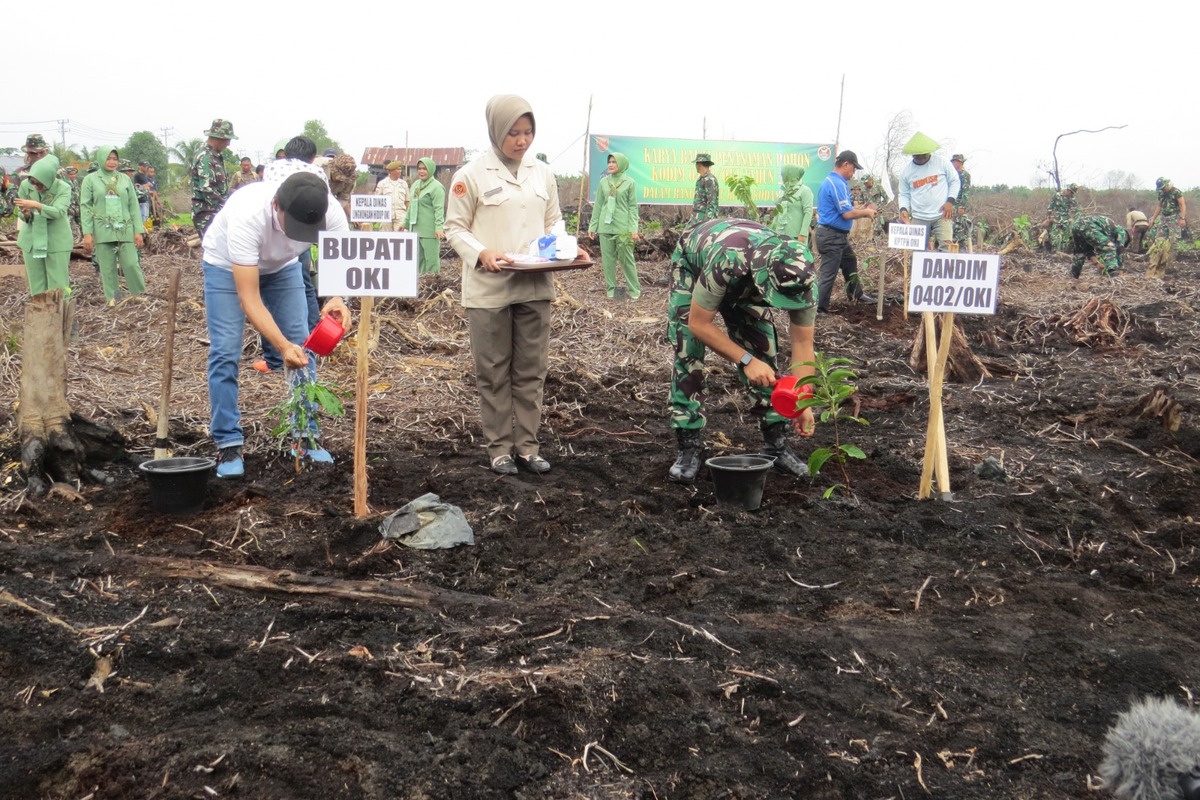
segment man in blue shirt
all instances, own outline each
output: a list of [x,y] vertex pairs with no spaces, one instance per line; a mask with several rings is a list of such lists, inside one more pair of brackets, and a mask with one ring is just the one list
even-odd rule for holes
[[873,203],[855,209],[850,193],[848,182],[856,170],[863,169],[853,151],[845,150],[836,156],[834,170],[826,177],[819,190],[817,203],[818,223],[815,240],[820,256],[818,284],[818,311],[828,313],[831,293],[839,270],[843,273],[847,295],[851,302],[875,303],[876,299],[863,291],[857,270],[857,259],[848,237],[854,219],[864,217],[873,220],[879,211]]

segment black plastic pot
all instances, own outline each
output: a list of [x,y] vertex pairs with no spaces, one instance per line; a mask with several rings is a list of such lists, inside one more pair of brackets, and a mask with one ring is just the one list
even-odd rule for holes
[[766,476],[775,461],[771,456],[753,454],[753,455],[719,456],[707,459],[705,463],[709,468],[712,478],[717,501],[723,504],[740,507],[744,510],[753,511],[760,507],[765,486]]
[[188,514],[203,510],[207,484],[216,462],[214,458],[178,457],[148,461],[139,465],[148,480],[152,507],[159,513],[174,514]]

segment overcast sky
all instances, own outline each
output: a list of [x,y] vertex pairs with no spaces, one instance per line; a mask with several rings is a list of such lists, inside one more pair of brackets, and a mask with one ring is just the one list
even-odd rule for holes
[[[1050,165],[1056,136],[1070,131],[1124,125],[1123,129],[1065,137],[1057,147],[1062,180],[1105,189],[1110,171],[1130,172],[1145,189],[1161,174],[1182,188],[1200,187],[1200,104],[1195,100],[1194,55],[1186,41],[1199,15],[1186,4],[1153,1],[1122,5],[1036,2],[950,3],[933,0],[915,4],[865,2],[828,5],[768,1],[728,3],[614,2],[585,4],[444,2],[423,6],[352,1],[324,5],[311,17],[282,5],[209,0],[202,5],[118,1],[97,5],[68,0],[51,8],[22,3],[3,12],[10,67],[0,125],[0,146],[20,145],[31,131],[58,140],[63,119],[67,144],[123,143],[133,131],[149,130],[172,143],[200,136],[215,116],[233,121],[238,153],[268,159],[275,141],[300,133],[306,120],[318,119],[355,158],[370,146],[487,148],[484,106],[494,93],[517,93],[530,101],[539,122],[534,150],[546,153],[559,174],[581,169],[589,96],[593,96],[592,133],[690,138],[729,139],[827,144],[838,136],[839,86],[846,76],[839,142],[873,170],[890,119],[908,110],[916,127],[944,145],[942,153],[963,152],[976,184],[1036,185]],[[43,36],[11,33],[55,30],[50,20],[113,20],[93,32]]]

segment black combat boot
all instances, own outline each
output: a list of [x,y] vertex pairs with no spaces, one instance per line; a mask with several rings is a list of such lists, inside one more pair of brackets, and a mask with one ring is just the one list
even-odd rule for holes
[[790,448],[787,441],[787,432],[790,426],[789,422],[779,422],[769,425],[761,425],[764,438],[764,453],[775,458],[773,466],[776,471],[798,477],[806,477],[810,475],[807,465]]
[[678,444],[678,455],[669,472],[669,479],[674,482],[685,483],[693,483],[700,467],[703,446],[701,430],[694,430],[676,429]]

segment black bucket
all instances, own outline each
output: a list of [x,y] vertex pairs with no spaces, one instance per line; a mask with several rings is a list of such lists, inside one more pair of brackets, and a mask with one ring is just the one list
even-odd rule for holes
[[712,476],[716,497],[719,503],[740,507],[744,510],[752,511],[760,508],[767,474],[774,462],[774,458],[770,456],[753,454],[743,455],[718,456],[707,459],[706,464],[709,468]]
[[149,482],[151,503],[156,512],[169,514],[188,514],[202,510],[206,494],[206,486],[216,462],[214,458],[186,457],[153,460],[140,464],[140,468],[145,474]]

